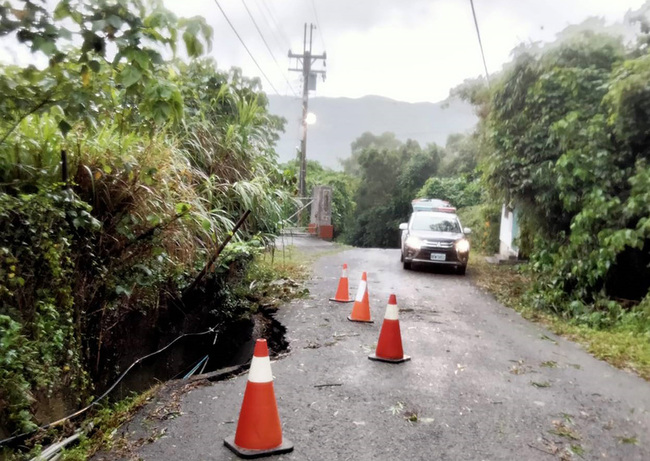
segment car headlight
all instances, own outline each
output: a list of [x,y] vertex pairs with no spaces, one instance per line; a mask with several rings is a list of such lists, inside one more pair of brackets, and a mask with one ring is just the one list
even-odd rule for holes
[[421,248],[422,242],[420,238],[414,236],[410,236],[406,239],[405,243],[407,247],[418,250]]
[[466,239],[461,239],[455,243],[455,247],[458,253],[466,253],[468,252],[470,248],[470,244],[468,240]]

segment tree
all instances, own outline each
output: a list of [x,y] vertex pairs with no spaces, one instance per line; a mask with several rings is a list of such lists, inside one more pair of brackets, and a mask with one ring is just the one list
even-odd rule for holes
[[[178,91],[158,70],[163,63],[161,50],[167,46],[175,53],[180,32],[190,57],[199,56],[211,43],[212,31],[203,18],[179,19],[158,0],[147,2],[136,0],[98,1],[60,0],[52,12],[43,1],[24,1],[20,7],[13,0],[0,6],[0,37],[13,37],[32,51],[48,57],[49,65],[41,70],[31,66],[21,69],[14,68],[0,77],[0,92],[2,120],[0,138],[1,145],[24,118],[32,114],[48,112],[55,108],[60,129],[65,136],[76,121],[83,120],[89,125],[96,124],[98,113],[103,110],[115,110],[120,106],[134,118],[140,111],[127,111],[135,101],[147,107],[145,120],[159,125],[169,120],[179,121],[182,109]],[[117,94],[98,93],[93,77],[107,67],[115,73],[111,77],[117,85],[113,89]],[[78,41],[82,44],[78,49],[74,44]]]
[[507,196],[514,197],[520,207],[531,207],[535,211],[529,215],[546,224],[540,228],[551,235],[568,230],[572,215],[571,211],[564,208],[554,169],[555,164],[567,148],[558,132],[561,127],[583,125],[600,111],[600,104],[607,90],[606,83],[613,67],[623,59],[623,48],[619,40],[606,36],[584,36],[545,54],[540,58],[524,54],[519,56],[511,69],[495,87],[491,111],[488,121],[493,150],[485,158],[484,167],[487,180],[494,188],[505,191]]
[[[405,221],[410,214],[411,202],[420,188],[429,177],[437,173],[441,157],[443,156],[442,149],[435,145],[429,145],[423,150],[416,141],[408,140],[394,149],[378,148],[371,144],[358,154],[360,183],[355,197],[357,219],[351,229],[349,236],[350,243],[361,246],[386,247],[395,247],[399,243],[397,230],[399,223]],[[366,141],[372,138],[364,137]]]
[[[617,321],[622,306],[611,298],[622,298],[638,301],[646,297],[650,286],[650,212],[647,206],[650,188],[649,176],[650,131],[646,128],[650,113],[650,92],[647,88],[650,64],[645,45],[627,52],[618,38],[590,33],[576,35],[556,46],[532,54],[520,49],[513,62],[493,85],[489,99],[476,98],[483,111],[479,137],[483,145],[481,163],[485,178],[492,191],[521,210],[523,237],[531,243],[531,258],[537,281],[531,295],[536,306],[570,314],[586,321]],[[470,98],[478,92],[468,92]]]
[[449,135],[445,146],[445,154],[440,171],[441,175],[446,176],[473,175],[478,165],[480,144],[478,134],[474,133],[469,135],[461,134],[453,134]]
[[375,135],[369,132],[364,132],[361,136],[351,143],[351,154],[348,159],[340,160],[346,174],[354,176],[358,176],[362,173],[359,162],[359,158],[364,150],[370,148],[393,150],[398,149],[403,143],[396,138],[395,134],[390,132],[385,132],[380,135]]
[[[0,66],[0,348],[0,433],[27,431],[40,422],[34,416],[38,396],[65,394],[73,407],[88,399],[95,385],[104,386],[121,369],[193,324],[220,324],[250,313],[251,306],[237,296],[236,282],[262,244],[274,239],[287,196],[273,146],[283,122],[270,114],[258,80],[242,77],[241,71],[219,72],[212,61],[195,59],[189,64],[163,58],[163,48],[174,49],[182,37],[189,55],[195,58],[210,42],[210,29],[202,18],[178,19],[162,6],[162,1],[120,0],[62,1],[52,13],[42,1],[4,2],[0,7],[0,37],[15,36],[35,52],[50,57],[46,68]],[[215,249],[232,231],[234,222],[246,209],[255,211],[197,291],[186,290]],[[68,182],[61,184],[61,151],[67,152]]]

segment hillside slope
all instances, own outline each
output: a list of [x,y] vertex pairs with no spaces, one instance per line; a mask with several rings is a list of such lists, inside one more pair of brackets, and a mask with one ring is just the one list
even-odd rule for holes
[[[309,127],[307,147],[307,157],[331,168],[341,169],[338,159],[348,158],[350,154],[350,144],[366,130],[378,134],[387,131],[394,132],[398,139],[405,140],[409,138],[417,140],[421,145],[433,142],[443,146],[449,134],[470,131],[474,126],[477,119],[470,105],[462,101],[454,99],[438,103],[407,103],[376,96],[367,96],[359,99],[314,97],[309,100],[309,110],[317,115],[317,122]],[[300,143],[301,100],[293,97],[277,96],[269,96],[270,112],[287,119],[286,130],[276,145],[282,163],[294,158]]]

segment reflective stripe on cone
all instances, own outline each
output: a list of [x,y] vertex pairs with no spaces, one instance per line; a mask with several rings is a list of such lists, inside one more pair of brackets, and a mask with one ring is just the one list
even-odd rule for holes
[[405,356],[403,352],[401,334],[398,316],[398,309],[395,294],[390,295],[375,354],[368,356],[372,360],[383,361],[393,363],[400,363],[411,359],[409,356]]
[[271,367],[266,340],[258,339],[256,343],[245,392],[241,408],[235,436],[226,438],[223,443],[237,455],[243,458],[255,458],[268,455],[286,453],[293,450],[293,444],[282,437],[282,431],[274,391]]
[[348,270],[347,264],[344,264],[343,266],[341,278],[340,278],[336,294],[334,298],[331,298],[328,300],[343,303],[348,303],[353,301],[349,296]]
[[355,299],[351,315],[348,318],[348,320],[357,322],[374,323],[371,319],[369,301],[367,278],[366,272],[362,272],[362,278]]

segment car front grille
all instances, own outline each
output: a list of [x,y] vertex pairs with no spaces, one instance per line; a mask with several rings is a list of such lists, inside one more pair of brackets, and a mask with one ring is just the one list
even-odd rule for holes
[[434,250],[439,249],[449,249],[453,247],[454,243],[453,241],[443,240],[429,240],[422,243],[422,248]]

